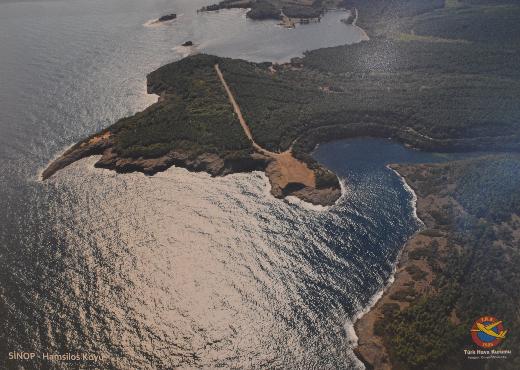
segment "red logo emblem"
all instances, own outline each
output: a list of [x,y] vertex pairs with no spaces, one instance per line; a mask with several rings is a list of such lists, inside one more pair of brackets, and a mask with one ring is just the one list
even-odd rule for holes
[[472,339],[474,343],[483,348],[492,348],[497,346],[504,340],[507,333],[503,326],[503,322],[494,317],[490,316],[484,316],[475,321],[472,327],[471,332]]

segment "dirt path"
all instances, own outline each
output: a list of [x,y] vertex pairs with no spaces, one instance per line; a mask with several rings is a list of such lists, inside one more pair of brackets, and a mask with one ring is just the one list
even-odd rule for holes
[[251,142],[255,150],[264,155],[274,159],[270,172],[272,174],[271,181],[275,181],[280,188],[284,188],[291,183],[300,183],[306,186],[314,188],[316,184],[315,174],[312,170],[308,168],[307,164],[295,158],[292,154],[292,147],[286,151],[281,153],[276,153],[262,148],[255,140],[247,123],[244,118],[240,108],[218,64],[215,64],[214,68],[226,92],[241,125],[246,135]]
[[256,150],[263,154],[270,156],[274,156],[278,153],[271,152],[263,148],[255,142],[249,127],[246,122],[239,106],[235,99],[233,94],[224,77],[217,63],[214,67],[217,74],[228,96],[230,103],[231,103],[241,125],[246,135],[249,139]]

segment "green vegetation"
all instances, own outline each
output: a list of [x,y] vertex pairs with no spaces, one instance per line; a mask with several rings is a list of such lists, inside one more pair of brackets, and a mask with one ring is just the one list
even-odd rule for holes
[[296,18],[315,18],[320,17],[323,12],[328,8],[337,6],[342,2],[339,0],[329,0],[327,1],[321,0],[236,0],[224,0],[216,4],[203,7],[200,11],[213,11],[221,9],[240,8],[250,8],[246,15],[250,18],[255,20],[274,19],[280,19],[282,12],[289,17]]
[[[259,145],[273,151],[292,149],[295,156],[305,161],[317,173],[317,189],[338,182],[334,174],[315,163],[309,154],[318,142],[357,136],[389,137],[426,150],[479,150],[520,151],[520,5],[512,1],[460,0],[447,3],[441,0],[346,0],[343,5],[360,9],[360,24],[370,31],[371,40],[354,45],[313,50],[289,64],[254,63],[205,55],[196,55],[162,67],[148,76],[149,91],[161,95],[161,101],[132,117],[123,119],[109,128],[116,153],[124,157],[159,157],[174,149],[192,154],[213,153],[224,159],[249,157],[252,151],[213,68],[218,63]],[[419,295],[411,284],[391,297],[411,304],[401,312],[396,304],[384,307],[385,319],[376,323],[376,332],[382,336],[396,369],[484,369],[490,364],[465,361],[461,351],[469,342],[469,326],[481,315],[492,314],[500,318],[510,330],[504,345],[511,349],[520,348],[519,290],[520,274],[520,158],[516,155],[485,157],[429,167],[403,167],[405,176],[421,198],[430,195],[451,199],[450,203],[429,210],[429,226],[421,235],[432,239],[429,244],[410,253],[411,260],[426,260],[435,276],[431,291]],[[214,7],[251,7],[255,17],[276,16],[288,1],[229,1]],[[513,356],[508,362],[498,364],[505,369],[520,369],[520,357]],[[408,272],[416,281],[424,279],[426,271],[412,267]],[[330,3],[302,1],[298,2],[318,10]]]
[[412,301],[416,298],[416,293],[414,289],[410,287],[408,287],[403,289],[396,292],[390,296],[392,300],[393,299],[399,301]]
[[[391,111],[405,125],[435,139],[466,138],[467,143],[486,142],[491,147],[517,150],[520,140],[518,135],[520,51],[520,6],[516,1],[466,0],[445,2],[444,7],[431,1],[429,10],[415,8],[403,9],[406,1],[345,1],[357,6],[360,11],[359,23],[372,33],[372,41],[358,45],[310,51],[304,59],[304,65],[319,74],[340,76],[338,84],[344,79],[357,91],[356,76],[362,75],[379,107],[370,110],[370,115],[379,109]],[[430,223],[421,234],[432,239],[430,243],[409,253],[410,260],[426,260],[435,277],[430,289],[421,294],[413,294],[411,285],[395,293],[391,298],[411,304],[402,310],[395,306],[383,308],[384,319],[375,322],[375,333],[381,336],[389,353],[393,369],[520,369],[520,358],[514,353],[505,361],[467,361],[461,349],[474,348],[468,331],[474,320],[483,315],[492,314],[502,319],[510,331],[501,348],[515,350],[520,347],[520,320],[518,316],[520,292],[516,287],[520,281],[520,157],[516,155],[483,157],[441,165],[400,167],[402,173],[420,197],[435,196],[452,199],[450,203],[428,209]],[[411,266],[407,270],[414,280],[422,280],[425,272]],[[379,87],[388,89],[386,96],[376,96]],[[390,118],[387,122],[400,126]],[[465,109],[475,109],[474,115]]]
[[350,9],[357,8],[359,11],[358,25],[372,32],[378,32],[379,27],[378,23],[382,25],[395,24],[403,17],[412,16],[432,11],[439,8],[445,7],[445,0],[343,0],[342,4],[346,8]]
[[[464,338],[470,334],[463,326],[458,327],[449,322],[450,309],[458,292],[452,287],[447,287],[442,294],[426,299],[422,299],[407,309],[388,318],[387,324],[381,328],[391,353],[394,366],[399,369],[462,369],[462,367],[453,366],[453,361],[445,362],[446,358],[456,348],[460,354]],[[439,367],[439,362],[444,366]]]
[[125,157],[158,157],[167,153],[172,149],[188,151],[195,155],[201,153],[219,153],[224,157],[237,154],[236,152],[249,152],[250,144],[231,108],[220,82],[217,77],[213,68],[218,58],[201,55],[160,68],[148,76],[150,90],[163,94],[163,100],[134,116],[122,119],[109,128],[116,142],[115,151]]
[[517,157],[506,157],[499,161],[492,160],[488,161],[472,161],[469,166],[461,168],[457,168],[458,174],[457,187],[454,196],[461,204],[466,209],[476,217],[487,219],[497,222],[509,221],[511,214],[520,214],[520,162]]
[[518,47],[520,40],[518,36],[520,33],[520,8],[517,2],[510,1],[511,5],[495,6],[484,5],[478,6],[460,6],[454,9],[448,8],[409,19],[402,20],[400,27],[403,32],[411,33],[412,32],[417,35],[426,35],[435,36],[441,38],[460,39],[498,46],[509,47],[513,46]]
[[[495,48],[445,43],[405,42],[380,39],[355,45],[321,49],[307,53],[303,61],[304,69],[280,68],[273,76],[265,68],[244,62],[230,61],[224,65],[226,77],[233,89],[258,142],[271,150],[285,150],[299,137],[312,130],[323,126],[359,124],[366,129],[374,125],[384,126],[387,130],[373,130],[368,134],[398,136],[397,131],[411,128],[424,137],[410,136],[402,140],[419,147],[444,148],[442,140],[456,140],[444,146],[489,147],[519,149],[520,110],[517,99],[520,94],[520,50],[512,54]],[[355,136],[359,129],[342,133],[341,128],[335,128],[331,134],[333,138]],[[294,147],[298,151],[308,151],[314,142],[307,146],[305,137]],[[334,90],[328,93],[321,88],[334,85]]]
[[[454,211],[447,229],[448,249],[438,251],[438,244],[419,249],[410,254],[410,258],[441,262],[436,268],[435,292],[418,296],[408,308],[398,312],[385,313],[385,317],[377,325],[378,332],[384,339],[395,367],[401,369],[482,369],[487,368],[516,369],[520,368],[520,357],[514,354],[507,361],[467,361],[462,353],[463,348],[473,348],[468,331],[474,320],[483,315],[491,314],[503,320],[509,332],[500,349],[520,349],[520,322],[517,312],[520,302],[520,291],[517,287],[520,277],[520,224],[517,220],[520,209],[518,201],[520,185],[520,155],[503,155],[498,156],[487,156],[439,165],[429,165],[426,170],[420,166],[405,166],[400,168],[410,184],[425,196],[432,195],[450,198],[463,205],[463,210]],[[413,293],[406,291],[393,298],[409,302]]]
[[247,12],[246,16],[252,19],[260,20],[265,19],[281,19],[281,10],[270,3],[266,1],[264,2],[256,1],[258,2],[253,3],[250,10]]
[[285,6],[282,8],[283,12],[287,17],[294,18],[319,18],[324,10],[321,6],[311,7],[313,6],[299,6],[291,5],[289,6]]
[[256,2],[253,0],[223,0],[216,4],[214,4],[202,7],[199,11],[216,11],[222,9],[245,8],[249,8],[253,7]]
[[[473,6],[442,8],[438,2],[395,1],[385,3],[385,17],[398,13],[394,33],[354,45],[313,50],[292,64],[276,66],[274,74],[268,62],[259,64],[199,54],[165,66],[149,75],[149,90],[163,96],[162,101],[135,116],[123,119],[111,127],[116,152],[125,157],[157,157],[175,149],[194,153],[216,153],[223,158],[230,156],[243,157],[252,150],[236,119],[213,69],[214,64],[219,64],[239,104],[258,144],[272,151],[282,151],[292,147],[295,155],[315,168],[320,169],[309,155],[316,143],[327,140],[364,135],[390,137],[417,147],[430,150],[474,150],[479,149],[520,150],[520,48],[506,37],[499,43],[480,43],[472,28],[472,40],[463,40],[464,33],[445,34],[432,31],[449,29],[461,19],[466,23],[479,22],[487,15],[494,23],[504,12],[504,6],[493,8],[487,5],[484,13],[475,12]],[[403,37],[413,34],[410,27],[420,24],[419,19],[435,24],[435,28],[426,26],[417,37]],[[325,170],[319,180],[325,185],[333,181],[333,175]],[[315,9],[331,5],[327,2],[300,2]],[[382,1],[370,2],[373,15],[380,6]],[[519,12],[520,6],[507,5],[507,13]],[[459,39],[465,42],[432,42],[430,37],[437,41]],[[367,4],[360,4],[360,12],[369,11]],[[225,1],[222,5],[235,6],[235,2]],[[279,8],[285,2],[270,2]]]
[[411,275],[412,279],[417,281],[419,280],[423,280],[427,275],[427,273],[419,268],[419,267],[415,265],[411,265],[406,268],[406,271]]

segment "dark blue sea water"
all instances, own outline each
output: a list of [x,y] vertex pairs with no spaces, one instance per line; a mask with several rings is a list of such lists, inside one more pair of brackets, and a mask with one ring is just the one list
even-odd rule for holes
[[[245,19],[243,10],[197,15],[195,10],[213,1],[135,0],[44,1],[0,1],[0,332],[0,368],[61,368],[143,369],[200,367],[314,369],[361,368],[351,351],[355,340],[351,322],[389,281],[398,252],[407,238],[420,226],[413,213],[412,197],[398,176],[384,167],[387,163],[438,161],[445,157],[407,149],[389,141],[365,139],[335,142],[320,146],[313,155],[338,173],[345,185],[345,195],[336,206],[327,209],[274,199],[269,193],[268,181],[262,173],[240,174],[215,179],[174,167],[151,178],[138,174],[120,175],[93,167],[96,158],[83,159],[42,184],[37,175],[48,162],[77,140],[149,105],[158,98],[145,93],[145,75],[164,63],[181,58],[188,51],[178,45],[192,39],[201,51],[254,60],[284,60],[312,48],[353,42],[363,37],[359,29],[339,23],[342,13],[330,13],[321,23],[290,30],[277,27],[274,22],[254,23]],[[44,359],[44,355],[68,354],[100,356],[97,361],[63,361]],[[173,10],[180,18],[170,25],[152,26],[149,21]],[[9,361],[10,351],[28,351],[37,354],[33,362]]]

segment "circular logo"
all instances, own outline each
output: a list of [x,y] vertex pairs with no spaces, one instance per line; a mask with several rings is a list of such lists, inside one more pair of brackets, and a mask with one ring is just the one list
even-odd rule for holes
[[490,316],[484,316],[476,320],[471,329],[471,334],[473,342],[479,346],[483,348],[492,348],[500,344],[504,340],[507,333],[503,326],[503,322],[494,317]]

